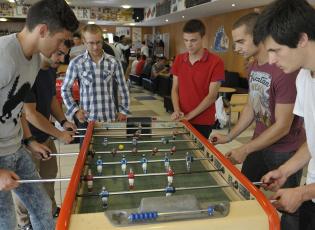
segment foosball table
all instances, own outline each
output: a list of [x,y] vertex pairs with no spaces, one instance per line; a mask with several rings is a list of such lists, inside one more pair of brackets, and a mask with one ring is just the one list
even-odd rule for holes
[[82,130],[84,138],[61,209],[57,224],[56,229],[89,229],[93,230],[104,229],[181,229],[238,229],[242,230],[280,229],[278,214],[269,201],[257,187],[259,182],[253,184],[210,143],[202,136],[186,121],[176,122],[154,121],[150,118],[130,118],[124,123],[100,123],[90,122],[86,130]]

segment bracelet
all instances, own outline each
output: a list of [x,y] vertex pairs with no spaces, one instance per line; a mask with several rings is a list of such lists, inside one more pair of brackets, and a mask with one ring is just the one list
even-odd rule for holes
[[29,146],[31,142],[36,140],[34,136],[29,136],[31,137],[25,138],[22,140],[22,144],[26,145],[24,146]]
[[67,122],[67,119],[65,119],[61,121],[60,124],[63,128],[64,123]]

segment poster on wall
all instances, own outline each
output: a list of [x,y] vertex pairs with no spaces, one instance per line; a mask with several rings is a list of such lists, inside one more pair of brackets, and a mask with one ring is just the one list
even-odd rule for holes
[[145,13],[144,17],[145,15],[145,20],[153,18],[157,17],[156,16],[156,6],[154,5],[145,9]]
[[132,30],[132,39],[133,47],[135,47],[137,49],[141,48],[141,43],[142,31],[140,27],[133,27]]
[[119,36],[125,35],[123,36],[128,37],[132,36],[130,34],[130,27],[116,27],[116,31],[115,35],[121,37]]
[[9,3],[0,3],[0,14],[1,18],[3,15],[4,17],[7,16],[13,16],[13,9]]
[[212,48],[214,52],[227,52],[229,48],[229,38],[225,32],[224,27],[222,26],[220,26],[216,32],[214,39],[213,48]]
[[183,0],[172,0],[171,5],[171,13],[178,12],[176,11],[181,11],[185,9],[185,3],[184,5],[185,1]]
[[90,18],[90,10],[89,8],[81,7],[76,7],[74,11],[75,14],[78,19],[82,19],[89,20]]

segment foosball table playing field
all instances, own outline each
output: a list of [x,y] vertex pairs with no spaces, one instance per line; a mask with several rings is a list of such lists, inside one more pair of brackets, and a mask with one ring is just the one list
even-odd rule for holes
[[175,122],[169,122],[154,120],[150,118],[128,118],[127,122],[121,123],[98,123],[90,122],[86,130],[82,130],[84,138],[62,206],[56,229],[71,229],[75,230],[86,229],[96,230],[101,229],[181,229],[242,229],[280,229],[279,218],[277,212],[265,196],[254,184],[259,185],[259,182],[253,184],[248,180],[210,143],[193,128],[187,121]]

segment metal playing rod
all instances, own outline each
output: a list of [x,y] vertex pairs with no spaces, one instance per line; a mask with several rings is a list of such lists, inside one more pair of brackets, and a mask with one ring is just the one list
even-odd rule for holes
[[[165,192],[165,188],[161,189],[154,189],[144,190],[128,191],[110,192],[109,191],[109,196],[112,195],[116,195],[135,194],[147,193],[160,192]],[[225,185],[212,185],[206,186],[188,187],[182,187],[176,188],[175,187],[176,191],[193,190],[205,189],[218,188],[231,187],[234,185],[227,184]],[[99,194],[92,193],[94,194],[79,194],[76,196],[81,197],[90,197],[95,196],[99,197]]]
[[17,180],[18,183],[42,183],[55,182],[70,181],[70,178],[55,178],[53,179],[32,179],[26,180],[28,179],[22,180]]
[[63,156],[76,156],[80,153],[52,153],[48,155],[53,156],[60,157]]
[[[178,173],[174,172],[174,176],[179,175],[183,175],[199,173],[206,173],[217,172],[222,171],[222,169],[218,169],[216,170],[202,170],[198,171],[184,172],[180,172]],[[111,179],[124,178],[128,178],[128,175],[111,175],[109,176],[93,176],[93,179]],[[135,174],[135,177],[139,177],[156,176],[165,176],[169,174],[167,173],[149,173],[145,174]]]
[[[17,180],[17,182],[22,184],[25,183],[42,183],[59,182],[70,181],[71,178],[55,178],[51,179],[27,179]],[[229,184],[225,185],[214,185],[208,186],[188,187],[176,188],[176,191],[189,190],[199,189],[214,188],[229,187],[233,186],[232,184]],[[151,190],[146,190],[130,191],[126,191],[126,193],[122,192],[112,192],[109,194],[113,195],[132,194],[139,193],[160,192],[162,192],[166,190],[164,189],[153,189]],[[108,179],[121,178],[125,178],[129,176],[127,175],[114,175],[110,176],[94,176],[93,179]],[[195,173],[202,173],[211,172],[222,171],[222,169],[217,169],[219,170],[203,170],[190,172],[186,172],[174,173],[174,175],[179,175]],[[134,175],[137,177],[154,176],[164,176],[168,174],[166,173],[152,173],[148,174],[138,174]],[[262,182],[252,182],[252,184],[257,185],[265,184]],[[100,196],[97,194],[91,194],[91,196]],[[84,180],[84,177],[80,178]]]
[[[121,162],[103,162],[102,165],[121,165]],[[172,162],[176,162],[187,161],[185,160],[187,159],[183,158],[172,159],[170,157],[169,161]],[[148,160],[147,163],[155,163],[164,162],[164,159],[159,159],[161,160]],[[127,164],[139,164],[141,163],[139,159],[138,161],[127,161]],[[211,159],[209,158],[193,158],[194,161],[209,160]]]
[[[170,140],[172,139],[168,140],[168,143],[172,143],[189,142],[195,142],[195,140]],[[152,140],[150,141],[137,141],[137,144],[144,143],[163,143],[163,141],[161,140]],[[110,144],[131,144],[134,142],[130,141],[123,141],[119,142],[110,142],[106,143],[109,145]],[[75,135],[72,137],[84,137],[84,135]],[[98,145],[102,145],[104,144],[98,143],[92,143],[91,144]]]
[[[70,181],[71,178],[54,178],[50,179],[31,179],[27,180],[27,179],[16,181],[19,183],[42,183],[57,182]],[[110,176],[93,176],[93,179],[107,179],[124,178],[128,178],[128,175],[112,175]],[[201,171],[184,172],[174,173],[174,176],[179,175],[189,174],[198,173],[203,173],[212,172],[223,171],[221,170],[199,170]],[[134,176],[138,177],[157,176],[165,176],[168,174],[166,173],[150,173],[146,174],[137,174]],[[84,179],[84,177],[80,178],[83,179]]]
[[[176,149],[176,152],[182,151],[186,151],[201,150],[201,148],[184,148],[182,149]],[[109,151],[95,151],[95,154],[110,154],[113,152]],[[117,154],[120,153],[134,153],[130,150],[117,150]],[[137,153],[152,153],[152,150],[137,150]],[[158,149],[158,152],[168,152],[171,150],[169,149]]]
[[253,182],[251,183],[255,185],[259,185],[268,184],[261,181],[258,182]]
[[[156,216],[155,220],[160,218],[163,217],[168,217],[182,215],[200,214],[204,214],[206,216],[211,216],[208,214],[209,210],[207,209],[200,209],[196,210],[192,210],[182,211],[164,212],[158,212],[156,213],[157,217]],[[142,222],[147,221],[147,219],[136,220]],[[136,213],[131,213],[134,214],[138,214]],[[132,215],[128,216],[131,217],[131,216]],[[130,221],[132,221],[131,219]]]
[[[133,137],[136,135],[132,134],[108,134],[110,135],[106,134],[93,134],[93,137],[119,137],[124,138],[129,137]],[[171,136],[174,134],[170,133],[160,133],[162,134],[154,133],[148,133],[146,134],[138,134],[139,137],[144,136],[150,136],[154,137],[159,136]],[[189,134],[189,132],[179,132],[175,134],[176,136],[179,135]],[[77,136],[73,136],[76,137],[80,137],[84,135],[75,135]]]
[[[94,128],[95,131],[113,130],[136,130],[140,129],[142,130],[165,129],[184,128],[184,126],[170,126],[168,127],[140,127],[142,128],[138,127],[112,127],[98,128]],[[86,128],[79,128],[76,130],[81,131],[86,131]]]

